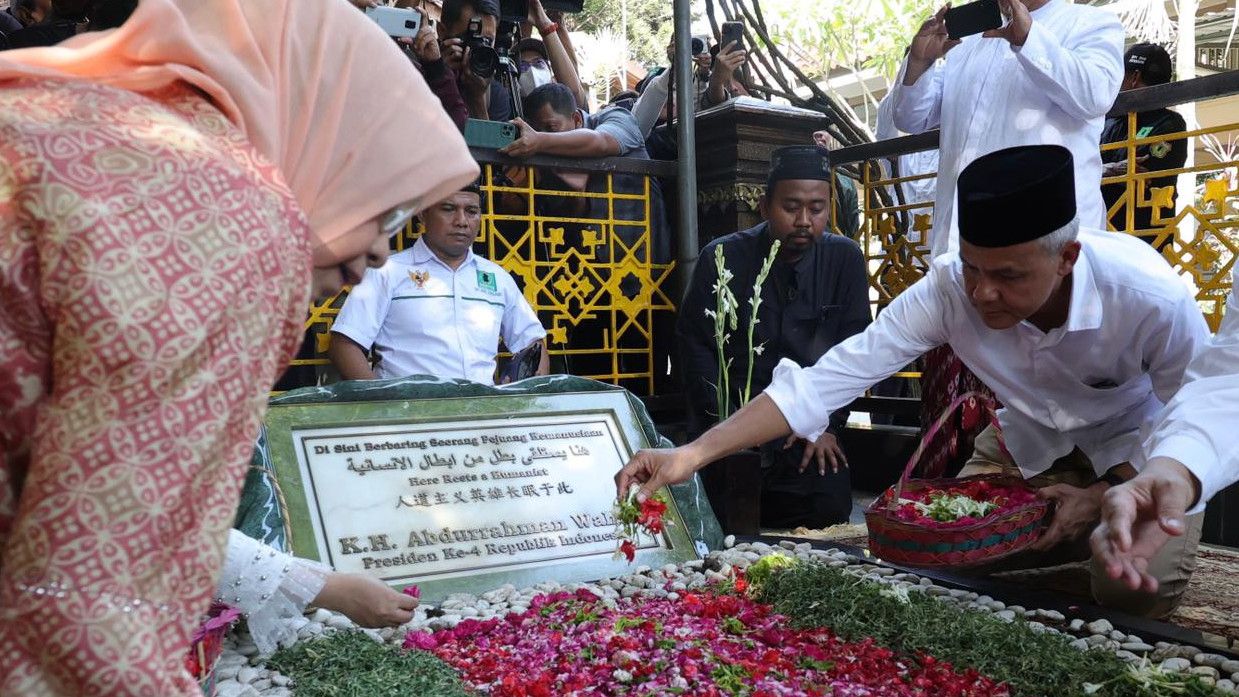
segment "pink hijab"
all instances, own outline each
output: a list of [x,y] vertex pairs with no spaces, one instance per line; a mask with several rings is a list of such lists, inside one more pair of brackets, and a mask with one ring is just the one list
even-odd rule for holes
[[359,226],[409,200],[420,208],[442,199],[477,176],[478,171],[459,132],[419,74],[383,31],[345,0],[141,0],[132,18],[117,30],[79,35],[55,47],[0,52],[0,79],[35,77],[85,80],[143,92],[180,80],[200,88],[247,136],[254,146],[279,166],[309,220],[312,231],[315,266],[329,266],[363,252],[373,239],[359,234]]

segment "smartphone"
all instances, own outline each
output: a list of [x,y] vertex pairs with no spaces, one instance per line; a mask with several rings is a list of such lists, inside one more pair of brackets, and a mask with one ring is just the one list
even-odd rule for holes
[[743,23],[736,21],[723,23],[720,30],[720,51],[735,41],[735,45],[732,50],[743,50]]
[[473,119],[467,119],[464,135],[467,144],[471,147],[477,147],[499,149],[515,141],[517,137],[517,127],[511,123]]
[[394,38],[415,37],[421,30],[422,14],[413,9],[382,6],[368,7],[364,12],[390,36]]
[[978,34],[988,30],[1000,28],[1003,24],[1003,19],[999,5],[998,0],[975,0],[975,1],[948,9],[944,18],[949,38],[955,40],[968,36]]

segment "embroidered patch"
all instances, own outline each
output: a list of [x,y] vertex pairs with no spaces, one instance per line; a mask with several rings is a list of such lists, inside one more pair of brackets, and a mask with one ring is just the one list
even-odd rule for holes
[[1166,157],[1171,151],[1172,147],[1170,143],[1166,142],[1160,142],[1150,146],[1149,151],[1152,156],[1159,159]]
[[493,295],[498,295],[497,279],[495,273],[479,270],[477,273],[477,284],[479,289]]
[[418,270],[420,271],[410,271],[409,274],[410,279],[414,282],[419,289],[424,288],[426,282],[430,277],[429,271]]

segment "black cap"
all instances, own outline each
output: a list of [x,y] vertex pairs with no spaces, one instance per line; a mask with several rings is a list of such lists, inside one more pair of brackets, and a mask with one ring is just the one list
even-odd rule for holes
[[498,0],[475,0],[475,9],[482,14],[487,16],[500,17],[500,5]]
[[975,160],[962,171],[958,180],[958,228],[961,239],[977,246],[991,248],[1012,246],[1038,239],[1068,225],[1076,216],[1076,200],[1073,157],[1068,149],[1058,145],[1031,145],[1004,149],[987,154]]
[[1159,45],[1150,43],[1138,43],[1128,49],[1125,55],[1124,65],[1127,71],[1139,71],[1146,85],[1164,84],[1170,81],[1173,73],[1171,58],[1166,49]]
[[529,37],[517,42],[512,51],[515,56],[519,58],[520,54],[525,51],[534,51],[540,54],[546,60],[550,60],[546,50],[544,42],[533,37]]
[[771,192],[776,182],[787,180],[812,180],[831,181],[832,176],[829,159],[829,153],[826,149],[816,145],[793,145],[779,148],[773,151],[771,158],[771,166],[767,181],[767,193]]

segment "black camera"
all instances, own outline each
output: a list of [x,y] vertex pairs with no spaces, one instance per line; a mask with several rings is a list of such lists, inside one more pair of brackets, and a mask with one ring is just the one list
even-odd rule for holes
[[469,23],[464,39],[464,44],[469,50],[468,69],[477,76],[488,79],[493,77],[499,65],[499,55],[494,47],[493,40],[482,34],[482,26],[480,18],[473,18]]

